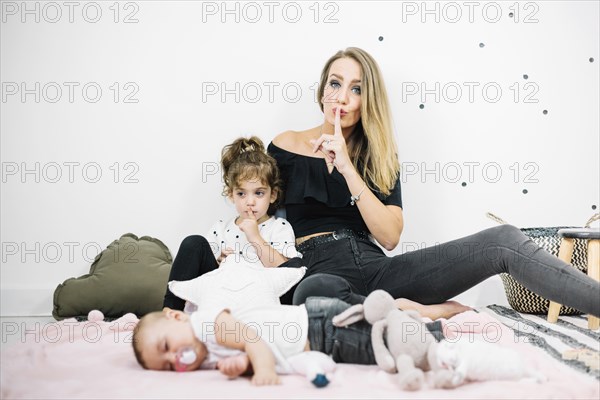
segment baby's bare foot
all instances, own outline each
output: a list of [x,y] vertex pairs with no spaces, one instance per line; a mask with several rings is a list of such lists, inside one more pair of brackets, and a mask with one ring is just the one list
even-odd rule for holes
[[237,378],[239,376],[243,374],[248,370],[249,364],[249,360],[246,354],[236,356],[228,357],[218,361],[217,363],[217,367],[219,371],[227,376],[231,379]]

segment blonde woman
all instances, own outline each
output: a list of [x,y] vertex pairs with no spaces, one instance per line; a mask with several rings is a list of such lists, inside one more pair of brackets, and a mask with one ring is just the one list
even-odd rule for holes
[[[493,275],[503,272],[508,273],[527,287],[545,297],[594,315],[600,315],[600,284],[541,249],[532,242],[515,227],[507,225],[492,228],[458,240],[394,257],[386,257],[379,245],[390,251],[398,245],[403,228],[403,217],[397,148],[391,126],[388,100],[382,77],[375,60],[364,50],[351,47],[337,53],[328,60],[322,71],[318,93],[319,103],[324,115],[323,124],[301,132],[288,131],[277,136],[268,147],[268,151],[277,161],[284,185],[286,217],[294,229],[298,251],[303,254],[302,263],[308,267],[307,277],[296,287],[293,304],[301,304],[310,296],[336,297],[353,304],[362,302],[365,296],[376,289],[386,290],[396,298],[398,307],[404,309],[416,309],[430,318],[449,317],[469,308],[448,300]],[[462,249],[457,257],[455,249]]]

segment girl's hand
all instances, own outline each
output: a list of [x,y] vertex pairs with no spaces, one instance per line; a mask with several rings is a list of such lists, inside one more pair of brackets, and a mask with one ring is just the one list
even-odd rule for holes
[[230,248],[226,248],[221,250],[221,254],[220,255],[217,259],[217,263],[219,264],[229,255],[230,255],[234,253],[234,250]]
[[249,207],[248,210],[244,212],[244,214],[238,226],[243,233],[245,234],[250,242],[253,238],[256,238],[259,234],[257,218]]
[[313,152],[321,151],[325,156],[325,160],[327,164],[330,174],[335,166],[342,175],[353,169],[353,165],[349,157],[346,141],[342,133],[340,118],[340,111],[341,107],[337,106],[335,116],[334,135],[322,134],[317,140],[310,140],[310,143],[313,144]]
[[252,378],[251,383],[256,386],[269,385],[276,385],[280,384],[280,379],[274,370],[267,370],[269,371],[255,372]]

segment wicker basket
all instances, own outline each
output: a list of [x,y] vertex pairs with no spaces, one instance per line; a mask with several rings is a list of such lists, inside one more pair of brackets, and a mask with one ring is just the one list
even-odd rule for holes
[[[534,314],[547,314],[550,301],[536,294],[519,283],[509,274],[504,273],[500,274],[508,302],[513,309],[519,312]],[[558,257],[561,240],[557,233],[559,229],[574,227],[543,227],[541,228],[524,228],[520,230],[538,245],[550,253]],[[584,273],[587,273],[587,241],[582,239],[575,239],[571,264]],[[563,305],[560,311],[560,315],[578,315],[583,313],[579,311]],[[503,220],[488,212],[488,217],[500,223],[505,223]],[[598,218],[598,214],[595,214],[588,222],[586,226]]]
[[[547,314],[550,301],[536,294],[519,283],[510,275],[503,273],[501,276],[508,302],[512,308],[519,312],[535,314]],[[553,255],[558,256],[561,239],[557,234],[558,230],[566,227],[550,227],[546,228],[525,228],[520,230],[534,242]],[[587,241],[580,239],[575,239],[573,254],[571,264],[582,272],[587,273]],[[560,311],[560,315],[575,315],[582,314],[580,311],[563,305]]]

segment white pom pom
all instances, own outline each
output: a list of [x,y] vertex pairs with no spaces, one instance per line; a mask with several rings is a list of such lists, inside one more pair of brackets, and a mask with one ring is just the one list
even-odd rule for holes
[[103,313],[101,311],[97,310],[93,310],[88,313],[88,321],[95,322],[99,322],[103,321],[104,317]]

